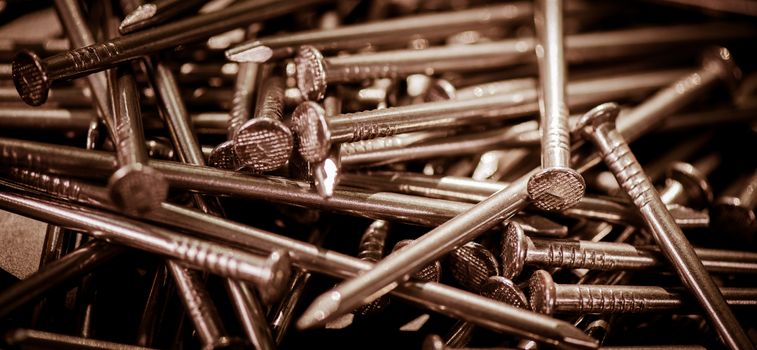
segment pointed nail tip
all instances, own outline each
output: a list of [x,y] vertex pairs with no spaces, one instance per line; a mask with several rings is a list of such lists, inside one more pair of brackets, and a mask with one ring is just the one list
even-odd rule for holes
[[119,26],[119,30],[123,32],[128,30],[134,25],[144,21],[151,18],[155,15],[156,11],[153,6],[142,5],[127,15],[122,21]]
[[264,63],[271,59],[273,55],[273,50],[266,46],[254,46],[249,48],[241,49],[231,49],[226,51],[225,55],[227,59],[235,62],[242,63],[248,62],[251,63]]

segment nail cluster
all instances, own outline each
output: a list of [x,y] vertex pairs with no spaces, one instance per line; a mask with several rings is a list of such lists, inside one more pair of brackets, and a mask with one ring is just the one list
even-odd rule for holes
[[757,156],[757,49],[757,7],[749,0],[701,0],[619,3],[594,0],[473,1],[191,0],[55,0],[48,2],[0,1],[0,222],[0,349],[263,349],[342,348],[451,350],[456,349],[753,349],[757,343]]

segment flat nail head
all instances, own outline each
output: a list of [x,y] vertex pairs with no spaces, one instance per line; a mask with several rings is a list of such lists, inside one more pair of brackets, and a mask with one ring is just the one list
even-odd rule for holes
[[300,47],[297,55],[295,59],[297,84],[303,96],[308,100],[318,101],[324,98],[327,86],[327,82],[325,61],[320,51],[312,46],[306,45]]
[[264,266],[270,273],[267,280],[259,289],[260,295],[264,303],[269,304],[278,300],[279,300],[285,291],[291,275],[291,260],[288,253],[280,251],[274,251],[267,258]]
[[531,310],[531,307],[525,295],[510,279],[500,276],[492,276],[482,285],[480,293],[482,296],[514,306],[522,309]]
[[299,152],[306,161],[314,163],[319,162],[327,158],[332,145],[330,140],[331,134],[326,117],[325,111],[318,103],[307,101],[298,106],[293,112],[292,117],[292,127],[298,137],[299,147]]
[[447,256],[447,260],[450,273],[456,281],[465,288],[474,292],[478,292],[489,277],[499,275],[499,266],[497,261],[493,254],[484,246],[475,242],[469,242],[461,247],[453,251]]
[[539,313],[549,315],[553,314],[556,300],[556,287],[551,275],[547,272],[543,270],[537,270],[529,280],[529,288],[530,292],[529,299],[532,310]]
[[705,207],[712,203],[714,195],[705,175],[703,174],[692,165],[684,162],[675,162],[668,170],[668,177],[683,184],[684,188],[687,193],[690,202],[697,207]]
[[108,184],[111,199],[119,208],[132,215],[142,215],[160,206],[166,199],[168,192],[168,184],[161,173],[151,167],[136,163],[118,169],[109,179]]
[[500,257],[502,261],[502,275],[507,278],[511,279],[517,277],[523,270],[528,247],[528,241],[522,228],[518,223],[510,222],[505,226],[505,233],[502,242]]
[[216,146],[211,152],[208,158],[208,165],[215,168],[235,171],[240,169],[235,152],[233,140],[228,140]]
[[20,96],[25,103],[34,106],[39,106],[46,102],[51,84],[45,67],[41,58],[33,52],[27,50],[23,50],[16,54],[12,64],[12,77],[16,88]]
[[292,132],[279,120],[268,118],[253,118],[244,123],[236,132],[233,139],[234,151],[238,160],[245,165],[256,171],[262,172],[273,171],[285,165],[289,159],[293,149],[293,139]]
[[583,115],[579,120],[575,128],[580,131],[583,137],[588,139],[590,135],[594,134],[597,128],[597,127],[611,123],[614,125],[620,110],[619,106],[615,103],[609,102],[611,103],[605,103],[597,106]]
[[582,176],[572,169],[568,168],[547,168],[533,175],[529,180],[527,186],[528,195],[533,205],[540,209],[550,211],[559,211],[567,209],[577,204],[583,196],[585,191],[585,183]]

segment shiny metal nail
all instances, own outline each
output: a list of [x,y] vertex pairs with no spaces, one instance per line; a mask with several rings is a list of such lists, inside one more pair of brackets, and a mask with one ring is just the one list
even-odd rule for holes
[[[469,321],[496,331],[518,334],[527,338],[552,344],[564,344],[580,348],[596,348],[596,342],[563,321],[540,318],[531,313],[523,313],[519,310],[477,295],[434,282],[405,282],[393,291],[393,295],[418,303],[432,310]],[[349,278],[370,270],[373,265],[357,258],[348,256],[293,239],[269,233],[233,222],[169,204],[164,204],[165,213],[153,213],[151,219],[205,236],[232,242],[256,251],[269,251],[284,249],[289,252],[293,262],[304,268],[342,278]]]
[[[652,246],[635,246],[627,243],[599,242],[580,240],[562,240],[531,238],[525,235],[517,223],[509,223],[502,239],[501,259],[503,268],[502,275],[510,279],[518,277],[525,266],[535,266],[541,268],[551,268],[556,267],[573,269],[610,270],[635,270],[666,267],[667,263],[659,248]],[[751,252],[694,248],[695,252],[709,272],[730,273],[757,273],[757,254]]]
[[455,248],[481,234],[500,222],[509,219],[529,203],[525,189],[527,178],[521,178],[506,188],[446,222],[419,238],[402,250],[390,255],[377,264],[375,268],[343,283],[318,297],[298,320],[298,327],[307,328],[322,324],[351,310],[359,304],[369,302],[396,287],[400,281],[407,280],[410,274]]
[[339,50],[362,47],[368,44],[395,43],[398,37],[409,37],[420,35],[427,39],[442,38],[457,32],[506,23],[513,23],[529,19],[532,13],[532,4],[525,2],[517,2],[508,4],[496,5],[436,14],[427,14],[384,20],[373,23],[358,24],[324,30],[316,30],[258,38],[241,44],[226,51],[226,57],[231,60],[241,62],[248,61],[260,63],[270,59],[285,57],[294,54],[296,48],[301,45],[311,45],[320,50]]
[[[70,0],[56,0],[54,3],[60,21],[66,30],[69,39],[75,48],[83,48],[95,44],[95,40],[78,2]],[[106,124],[114,125],[112,121],[110,102],[107,92],[107,78],[105,73],[98,73],[87,76],[87,81],[97,109]],[[28,100],[21,96],[25,102]],[[13,73],[14,77],[18,73]]]
[[250,290],[246,284],[229,279],[225,279],[225,285],[234,305],[237,315],[241,322],[241,326],[252,346],[256,349],[265,350],[275,349],[275,345],[272,334],[265,317],[265,308],[260,301],[260,297],[256,295],[254,290]]
[[92,339],[28,329],[14,329],[6,332],[4,337],[5,343],[11,346],[22,348],[68,349],[73,348],[85,348],[109,350],[151,350],[151,348]]
[[[684,306],[691,306],[686,300],[685,294],[657,286],[601,285],[555,284],[550,274],[543,270],[537,270],[529,281],[530,292],[529,299],[533,310],[546,314],[561,313],[638,313],[657,312],[663,310],[677,310]],[[757,305],[757,289],[751,288],[720,288],[729,305],[735,307],[753,307]]]
[[[529,38],[506,40],[472,45],[436,47],[420,50],[400,50],[332,57],[325,58],[315,47],[305,45],[300,47],[296,58],[298,87],[307,100],[321,100],[329,83],[346,82],[357,82],[370,79],[383,78],[395,78],[417,73],[454,71],[483,69],[530,62],[534,59],[535,39]],[[570,62],[592,62],[614,58],[639,55],[646,50],[654,50],[655,46],[668,44],[699,43],[728,38],[739,37],[743,38],[752,36],[750,27],[738,26],[725,27],[725,24],[714,24],[709,28],[703,25],[670,27],[654,27],[616,31],[571,35],[566,38],[566,59]]]
[[[539,143],[538,122],[530,121],[509,128],[486,132],[476,135],[465,135],[441,139],[437,142],[428,142],[415,147],[384,149],[371,149],[361,153],[344,154],[343,161],[345,165],[378,164],[431,157],[460,155],[485,151],[494,147],[521,146],[532,146]],[[537,93],[535,88],[506,93],[502,96],[495,94],[472,100],[435,102],[412,106],[396,107],[380,110],[348,114],[344,116],[359,117],[366,115],[374,115],[388,118],[393,115],[406,116],[410,121],[419,118],[429,119],[440,116],[454,117],[458,114],[464,115],[481,108],[477,121],[496,119],[498,115],[504,118],[538,114],[539,107],[535,100]],[[569,83],[567,87],[569,107],[574,108],[588,107],[609,100],[621,99],[632,94],[642,91],[650,91],[669,84],[679,78],[686,71],[675,69],[613,76]],[[320,124],[309,124],[317,128],[313,131],[327,130],[331,132],[326,121],[317,120]],[[385,128],[395,133],[408,131]],[[515,106],[508,109],[503,109],[514,102]],[[313,142],[322,140],[316,136]],[[493,109],[484,108],[487,104]],[[527,98],[532,99],[527,104]]]
[[561,0],[541,0],[536,2],[534,19],[537,35],[537,41],[535,49],[539,68],[540,85],[539,94],[541,141],[541,160],[542,170],[531,177],[527,187],[532,204],[543,210],[559,211],[572,207],[582,198],[586,188],[582,176],[570,167],[570,132],[568,122],[569,113],[566,98],[566,61],[564,53],[563,20],[563,6]]
[[284,2],[272,1],[245,3],[214,12],[200,15],[155,28],[124,36],[61,53],[42,59],[30,51],[21,51],[14,60],[14,81],[23,100],[32,105],[40,105],[45,102],[50,85],[54,81],[101,71],[112,67],[116,64],[127,61],[168,48],[220,33],[236,27],[282,15],[298,8],[320,2],[320,0],[300,0]]
[[284,80],[279,77],[270,77],[264,81],[259,99],[256,105],[257,111],[255,117],[245,122],[236,129],[233,138],[235,153],[241,164],[255,171],[264,172],[276,170],[287,163],[293,150],[293,134],[283,122],[284,102]]
[[[357,257],[367,262],[375,263],[383,258],[386,239],[389,231],[390,224],[386,221],[380,220],[375,220],[364,232],[359,245]],[[370,303],[360,306],[353,313],[363,316],[369,316],[381,312],[388,305],[389,301],[388,296],[383,296]]]
[[85,209],[81,207],[72,208],[68,205],[55,201],[38,199],[24,195],[3,192],[0,196],[0,205],[6,210],[64,226],[81,228],[98,238],[105,238],[115,243],[135,247],[153,253],[176,259],[189,266],[223,276],[253,282],[259,289],[262,296],[268,300],[276,299],[289,276],[289,260],[287,254],[273,253],[266,259],[232,248],[221,246],[217,244],[180,235],[174,232],[103,212]]
[[684,283],[701,304],[726,344],[733,349],[744,347],[751,344],[711,277],[707,272],[680,228],[675,222],[628,146],[622,136],[614,126],[619,110],[616,104],[602,104],[583,116],[577,127],[584,137],[590,139],[599,150],[607,166],[613,173],[621,186],[630,197],[646,222],[659,246],[673,265]]

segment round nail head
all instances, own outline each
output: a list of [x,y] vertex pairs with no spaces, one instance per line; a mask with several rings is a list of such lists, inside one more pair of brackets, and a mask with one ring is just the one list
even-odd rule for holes
[[238,160],[246,166],[255,171],[262,172],[266,172],[275,170],[285,165],[288,161],[293,149],[293,139],[292,132],[280,120],[269,118],[253,118],[244,123],[236,132],[233,139],[234,151]]
[[258,289],[261,297],[266,304],[269,304],[278,300],[286,290],[286,285],[290,279],[291,271],[291,263],[289,255],[285,252],[279,251],[273,251],[268,257],[264,266],[270,273],[266,281],[259,286]]
[[537,270],[529,280],[530,302],[532,310],[536,312],[549,315],[553,314],[556,300],[556,286],[550,274],[543,270]]
[[514,306],[522,309],[531,310],[531,307],[525,295],[510,279],[500,276],[492,276],[482,285],[480,293],[482,296]]
[[306,161],[314,163],[322,161],[327,158],[331,145],[331,134],[326,117],[325,111],[321,106],[314,102],[306,101],[298,106],[294,111],[292,115],[292,126],[297,136],[299,143],[299,152]]
[[39,56],[33,52],[27,50],[23,50],[16,54],[12,64],[12,77],[16,88],[20,96],[25,103],[34,106],[42,105],[47,100],[50,87],[50,81],[43,63]]
[[577,204],[583,196],[585,191],[585,183],[583,177],[574,170],[569,168],[556,167],[554,168],[546,168],[533,175],[529,180],[527,185],[527,189],[530,200],[533,205],[542,210],[551,211],[561,211],[569,208]]
[[584,138],[588,138],[596,132],[596,128],[611,122],[614,125],[617,118],[620,112],[619,106],[615,103],[610,102],[599,105],[584,114],[579,120],[576,126],[576,130],[579,130],[581,134]]
[[509,222],[506,227],[504,236],[502,242],[500,257],[502,261],[502,275],[507,278],[511,279],[517,277],[522,271],[524,267],[526,255],[528,247],[528,240],[522,228],[519,224],[513,222]]
[[150,211],[159,207],[166,199],[168,191],[168,185],[161,173],[150,167],[142,164],[136,163],[119,168],[109,179],[108,184],[111,200],[120,208],[130,215],[140,216]]
[[295,59],[297,83],[297,86],[300,90],[303,96],[308,100],[317,101],[324,98],[327,86],[325,61],[321,53],[314,47],[306,45],[300,47],[297,55]]
[[693,206],[699,208],[707,207],[713,200],[713,193],[706,176],[696,169],[693,165],[682,162],[675,162],[668,170],[668,177],[681,183],[686,191],[688,198],[689,206]]

